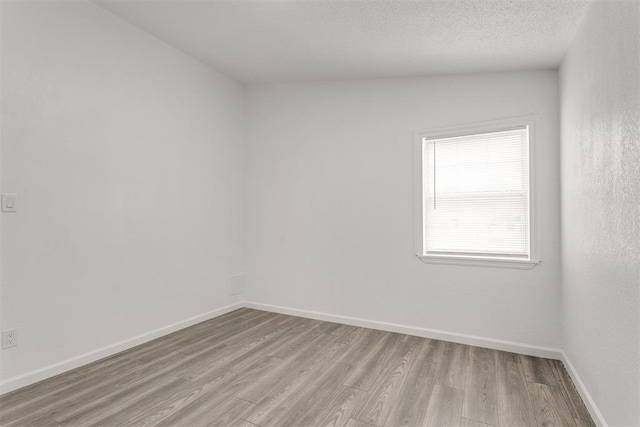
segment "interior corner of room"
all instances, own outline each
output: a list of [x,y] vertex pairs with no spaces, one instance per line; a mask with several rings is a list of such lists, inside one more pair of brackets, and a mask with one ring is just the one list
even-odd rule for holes
[[[429,45],[443,62],[425,63],[435,72],[420,72],[419,63],[406,60],[418,43],[398,52],[383,50],[401,40],[411,44],[416,36],[400,31],[386,38],[364,24],[367,17],[396,13],[396,0],[359,5],[368,13],[348,15],[362,26],[349,26],[338,12],[359,2],[326,2],[332,6],[302,6],[303,2],[217,2],[221,15],[206,23],[195,2],[54,1],[42,2],[0,2],[0,80],[2,95],[0,186],[2,190],[0,320],[4,344],[0,356],[0,389],[4,394],[244,307],[253,309],[476,346],[562,361],[597,426],[639,426],[640,418],[640,1],[560,0],[566,14],[582,10],[574,28],[550,55],[548,63],[529,66],[491,51],[466,51],[470,68],[454,68],[467,62]],[[534,150],[526,152],[536,169],[523,206],[534,206],[531,222],[536,230],[514,242],[514,254],[483,257],[457,255],[416,253],[416,235],[422,245],[425,215],[416,212],[416,135],[456,136],[442,129],[535,117]],[[313,34],[322,34],[315,12],[326,18],[327,32],[348,26],[357,46],[335,44],[327,53]],[[238,45],[218,37],[212,44],[226,62],[188,40],[218,24]],[[285,19],[288,13],[297,18],[260,44],[261,24]],[[285,60],[284,35],[289,27],[300,36],[289,44],[297,60]],[[540,14],[529,18],[547,20],[549,27],[540,28],[541,39],[565,16]],[[433,38],[443,46],[450,41],[453,55],[473,40]],[[495,14],[515,6],[503,0],[492,2]],[[349,58],[357,50],[373,64],[366,67]],[[454,1],[461,10],[483,3]],[[231,28],[242,17],[249,19],[242,28]],[[531,0],[543,9],[553,1]],[[508,46],[507,41],[496,41],[496,50]],[[438,2],[425,2],[443,14]],[[500,70],[486,65],[503,60]],[[452,20],[432,24],[456,26]]]

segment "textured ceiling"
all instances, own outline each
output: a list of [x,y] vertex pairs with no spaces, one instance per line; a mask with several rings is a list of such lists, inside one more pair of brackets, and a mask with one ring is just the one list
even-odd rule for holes
[[225,74],[241,82],[272,82],[391,77],[546,68],[557,68],[571,42],[591,0],[447,0],[399,1],[334,0],[278,1],[260,0],[194,1],[94,0],[97,4]]

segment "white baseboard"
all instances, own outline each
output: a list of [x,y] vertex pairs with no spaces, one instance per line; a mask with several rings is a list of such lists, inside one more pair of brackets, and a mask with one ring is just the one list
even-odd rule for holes
[[156,329],[151,331],[101,348],[15,377],[10,378],[0,383],[0,395],[4,394],[73,369],[112,355],[160,337],[179,330],[210,319],[214,318],[242,307],[245,305],[242,302],[238,302]]
[[487,348],[539,357],[562,360],[562,350],[552,348],[536,346],[520,343],[489,338],[418,327],[386,322],[377,321],[359,318],[291,308],[245,301],[244,307],[325,321],[340,323],[356,326],[406,334]]
[[559,360],[563,362],[577,389],[595,423],[600,427],[607,427],[607,424],[567,355],[563,350],[489,338],[430,329],[352,317],[272,305],[245,301],[244,307],[290,315],[357,326],[430,338],[510,352]]
[[534,356],[561,360],[565,366],[594,421],[598,426],[607,427],[603,417],[579,376],[575,368],[563,350],[470,335],[379,321],[272,305],[246,301],[242,301],[201,314],[110,345],[6,380],[0,383],[0,395],[1,395],[101,359],[195,324],[214,318],[243,307],[314,319],[418,336]]
[[602,427],[607,427],[607,424],[604,419],[583,382],[577,372],[566,353],[562,351],[562,360],[576,388],[587,408],[597,426]]

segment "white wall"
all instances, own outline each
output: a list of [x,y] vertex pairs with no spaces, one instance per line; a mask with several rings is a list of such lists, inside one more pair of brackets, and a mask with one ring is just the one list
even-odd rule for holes
[[19,212],[2,216],[2,329],[19,328],[19,346],[2,352],[2,380],[7,380],[232,303],[239,297],[228,297],[229,275],[243,270],[242,225],[243,206],[242,87],[89,2],[2,2],[2,190],[19,194]]
[[[559,104],[556,71],[538,71],[407,79],[254,85],[247,88],[247,299],[254,302],[394,323],[553,348],[559,347],[560,269],[559,220]],[[529,271],[481,267],[426,265],[414,256],[413,201],[413,130],[520,116],[538,113],[537,162],[540,168],[538,183],[543,231],[543,263]]]
[[592,5],[575,42],[561,68],[562,128],[562,225],[564,349],[608,424],[612,426],[640,426],[640,96],[640,3],[633,1],[606,2],[598,1]]

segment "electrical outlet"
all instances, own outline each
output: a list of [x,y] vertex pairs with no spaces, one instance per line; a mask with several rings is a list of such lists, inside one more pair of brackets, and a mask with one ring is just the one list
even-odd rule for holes
[[13,329],[11,330],[7,330],[2,332],[2,348],[4,349],[17,346],[17,329]]

